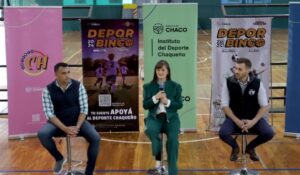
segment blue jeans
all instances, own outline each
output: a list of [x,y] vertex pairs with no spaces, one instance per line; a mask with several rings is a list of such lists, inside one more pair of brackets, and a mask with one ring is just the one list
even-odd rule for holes
[[[272,139],[275,133],[271,127],[264,118],[261,118],[249,131],[249,133],[253,133],[258,135],[255,139],[250,142],[247,146],[249,149],[253,149],[261,144],[262,144]],[[232,134],[236,132],[240,132],[241,130],[233,121],[232,119],[228,118],[226,118],[226,119],[222,125],[219,132],[219,136],[221,139],[222,140],[233,148],[239,147],[238,146],[235,140],[232,136]]]
[[[95,129],[88,121],[84,121],[80,129],[78,136],[81,136],[85,138],[89,143],[87,154],[88,159],[87,166],[85,171],[86,175],[92,175],[95,168],[96,161],[99,151],[100,137],[98,133]],[[53,124],[51,122],[47,122],[40,130],[38,133],[38,137],[41,143],[55,159],[57,161],[62,160],[63,158],[62,154],[59,152],[57,148],[53,139],[54,136],[60,136],[65,135],[65,133]]]

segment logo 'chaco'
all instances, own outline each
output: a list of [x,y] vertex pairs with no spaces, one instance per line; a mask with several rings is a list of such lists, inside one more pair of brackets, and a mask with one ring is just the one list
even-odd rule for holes
[[21,58],[21,64],[20,62],[21,68],[26,74],[27,74],[31,76],[36,76],[40,75],[47,69],[48,61],[48,56],[39,51],[34,50],[30,50],[26,52],[25,52]]
[[162,24],[158,23],[154,24],[153,28],[153,32],[157,34],[161,34],[163,32],[164,28]]

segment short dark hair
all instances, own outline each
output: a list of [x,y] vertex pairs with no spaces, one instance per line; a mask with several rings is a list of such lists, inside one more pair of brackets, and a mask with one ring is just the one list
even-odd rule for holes
[[167,80],[171,80],[171,72],[169,64],[166,60],[161,60],[157,62],[154,69],[154,73],[153,78],[151,82],[154,83],[156,83],[158,80],[158,78],[156,74],[156,70],[159,69],[161,69],[164,65],[167,69],[168,70],[168,74],[166,78]]
[[247,58],[241,58],[237,59],[236,63],[239,64],[245,64],[248,69],[249,67],[249,70],[252,66],[252,65],[251,61]]
[[61,67],[65,67],[63,68],[70,66],[66,63],[60,62],[56,64],[55,63],[54,70],[55,74],[59,69]]

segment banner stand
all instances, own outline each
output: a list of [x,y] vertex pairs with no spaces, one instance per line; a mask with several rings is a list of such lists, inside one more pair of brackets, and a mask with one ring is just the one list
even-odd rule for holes
[[[197,112],[196,102],[197,98],[196,93],[197,71],[196,67],[197,63],[197,48],[198,22],[197,17],[198,11],[198,7],[196,3],[173,4],[163,3],[158,4],[143,4],[144,44],[144,62],[145,78],[144,82],[147,83],[152,80],[155,66],[159,60],[166,60],[169,64],[171,71],[171,79],[180,84],[182,88],[182,93],[183,107],[178,112],[181,123],[181,132],[196,132],[197,128],[196,116]],[[189,68],[184,71],[177,71],[185,68]],[[148,111],[145,111],[145,117],[147,117]]]
[[[248,58],[252,63],[252,74],[260,79],[264,86],[266,91],[267,97],[269,97],[270,78],[271,66],[271,26],[272,18],[268,17],[253,17],[251,18],[211,18],[212,24],[212,87],[210,111],[210,121],[209,130],[214,131],[218,131],[226,117],[222,109],[222,101],[221,93],[223,85],[227,78],[234,75],[234,66],[239,58]],[[268,119],[268,113],[264,118]]]
[[289,7],[289,12],[290,12],[289,16],[288,49],[288,64],[287,68],[286,101],[286,110],[285,125],[284,136],[295,136],[298,140],[300,137],[300,129],[299,125],[300,121],[299,112],[300,114],[299,101],[300,96],[299,92],[300,84],[299,77],[300,73],[299,64],[300,63],[299,58],[300,51],[299,48],[300,26],[300,2],[290,2]]
[[97,131],[102,132],[128,132],[139,131],[139,126],[138,81],[138,67],[139,63],[138,54],[139,45],[138,41],[139,25],[137,19],[118,19],[106,20],[81,20],[82,46],[83,78],[83,83],[87,91],[89,104],[89,111],[87,116],[87,120],[94,124]]
[[42,103],[42,92],[45,87],[55,79],[53,68],[55,64],[62,61],[63,55],[63,43],[62,18],[62,7],[4,7],[5,24],[6,58],[7,67],[8,111],[8,137],[24,139],[24,137],[29,137],[34,136],[47,121],[47,120],[44,114]]

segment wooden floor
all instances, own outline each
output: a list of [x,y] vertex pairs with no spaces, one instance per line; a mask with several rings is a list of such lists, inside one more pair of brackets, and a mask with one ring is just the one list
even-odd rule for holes
[[[197,133],[185,133],[180,135],[179,166],[180,174],[195,175],[216,175],[227,174],[230,170],[240,167],[239,163],[229,161],[230,148],[221,141],[214,132],[207,131],[209,124],[209,103],[211,83],[211,61],[210,34],[205,31],[199,31],[198,42],[198,62],[197,66],[198,76],[198,95],[197,106],[198,111],[197,118]],[[140,106],[140,133],[102,133],[101,151],[98,157],[96,169],[96,174],[111,175],[117,175],[146,174],[145,170],[153,166],[155,162],[151,156],[150,142],[143,132],[144,128],[143,121],[143,110]],[[36,138],[25,138],[25,140],[8,140],[7,125],[7,119],[0,119],[0,156],[2,159],[0,162],[0,174],[32,175],[33,174],[52,174],[53,159],[42,147]],[[261,175],[300,175],[300,140],[283,136],[285,116],[284,114],[276,114],[271,116],[273,120],[273,126],[276,131],[276,135],[273,140],[257,148],[257,152],[261,159],[261,162],[249,163],[249,168],[258,169]],[[81,53],[80,34],[77,32],[64,33],[64,61],[73,64],[81,64]],[[287,30],[272,30],[272,61],[283,61],[287,59]],[[73,158],[86,160],[86,151],[87,145],[83,138],[72,138]],[[280,83],[286,82],[286,66],[276,66],[272,68],[272,78],[273,82]],[[76,68],[72,68],[73,77],[82,81],[81,69]],[[56,139],[57,143],[60,150],[65,151],[65,140]],[[140,49],[140,65],[143,65],[143,45],[141,36]],[[271,104],[276,107],[282,107],[283,102],[278,101]],[[282,95],[282,90],[278,90],[273,94],[278,95]],[[140,80],[140,84],[144,83]]]

